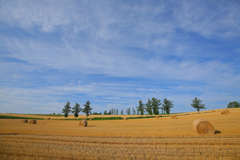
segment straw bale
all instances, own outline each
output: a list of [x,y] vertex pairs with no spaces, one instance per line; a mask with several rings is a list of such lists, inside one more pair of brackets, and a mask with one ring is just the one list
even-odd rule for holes
[[158,119],[159,117],[160,116],[156,115],[155,118]]
[[196,131],[198,134],[215,134],[214,126],[209,122],[203,119],[197,119],[193,121],[193,127]]
[[229,113],[225,110],[221,112],[221,115],[227,115]]
[[28,123],[28,119],[24,119],[23,118],[22,123]]
[[230,111],[228,110],[224,110],[228,113],[230,113]]
[[214,110],[212,110],[212,112],[217,112]]
[[79,122],[79,126],[82,127],[87,127],[88,123],[86,120],[82,120]]
[[125,117],[124,120],[127,120],[127,117]]
[[177,119],[176,115],[171,115],[172,120],[173,119]]
[[29,124],[36,124],[37,121],[35,120],[31,120],[30,119]]

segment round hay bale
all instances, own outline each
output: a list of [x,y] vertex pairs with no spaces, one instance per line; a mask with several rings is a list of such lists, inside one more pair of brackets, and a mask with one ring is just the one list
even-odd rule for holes
[[224,110],[228,113],[230,113],[230,111],[228,110]]
[[172,120],[173,119],[177,119],[176,115],[171,115]]
[[156,115],[155,118],[158,119],[159,117],[160,116]]
[[91,121],[92,121],[92,118],[88,119]]
[[217,112],[214,110],[212,110],[212,112]]
[[193,127],[196,131],[198,134],[215,134],[214,126],[209,122],[203,119],[197,119],[193,121]]
[[29,123],[32,124],[36,124],[37,121],[35,120],[30,120]]
[[24,119],[23,118],[22,123],[28,123],[28,119]]
[[79,126],[82,127],[87,127],[88,124],[86,120],[82,120],[79,122]]
[[48,120],[51,120],[51,118],[48,118]]
[[24,119],[23,121],[22,119],[22,123],[28,123],[28,119]]
[[124,120],[127,120],[127,117],[125,117]]
[[227,115],[229,113],[225,110],[221,112],[221,115]]

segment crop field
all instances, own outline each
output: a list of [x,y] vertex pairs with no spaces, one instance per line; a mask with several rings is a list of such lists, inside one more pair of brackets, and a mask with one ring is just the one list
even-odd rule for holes
[[[203,111],[199,114],[195,112],[182,114],[177,114],[177,119],[172,119],[171,116],[167,117],[140,119],[116,120],[88,121],[88,127],[79,127],[79,121],[75,120],[56,120],[52,116],[50,121],[46,119],[50,117],[33,115],[15,115],[13,116],[25,117],[44,118],[44,120],[37,120],[37,124],[22,123],[20,119],[0,119],[0,159],[6,160],[11,159],[90,159],[229,159],[236,160],[240,159],[240,108],[235,109],[229,109],[230,113],[226,115],[220,114],[223,109],[215,110],[215,112],[209,111]],[[197,134],[192,125],[192,121],[199,118],[205,119],[213,125],[216,133],[211,135]],[[97,115],[98,118],[104,115]],[[8,114],[0,114],[3,115],[10,115]]]

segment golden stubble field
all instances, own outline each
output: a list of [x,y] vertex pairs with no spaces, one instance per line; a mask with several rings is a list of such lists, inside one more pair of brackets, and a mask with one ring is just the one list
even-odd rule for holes
[[[199,114],[193,113],[183,114],[179,114],[175,120],[169,117],[146,119],[126,120],[88,121],[88,127],[79,127],[79,121],[51,120],[38,120],[36,124],[31,124],[21,123],[21,120],[7,119],[0,119],[0,159],[236,159],[240,159],[240,109],[229,109],[230,114],[226,115],[220,115],[221,109],[214,112],[208,111],[204,111]],[[192,126],[192,122],[199,117],[212,123],[217,133],[213,135],[200,135],[196,133]]]

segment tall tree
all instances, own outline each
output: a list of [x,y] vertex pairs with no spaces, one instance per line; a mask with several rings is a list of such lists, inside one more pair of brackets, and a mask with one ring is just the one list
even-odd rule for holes
[[150,99],[148,97],[148,102],[145,104],[146,108],[146,112],[150,115],[152,115],[152,103]]
[[82,110],[80,107],[80,106],[77,102],[74,107],[72,109],[72,114],[73,112],[76,119],[79,115],[79,112],[83,111]]
[[88,99],[85,105],[84,103],[85,108],[83,108],[82,113],[83,111],[86,115],[88,117],[91,112],[92,108],[90,107],[90,103]]
[[121,109],[121,115],[125,114],[124,113],[123,109],[122,111]]
[[104,115],[107,115],[108,113],[106,109],[104,112]]
[[144,114],[144,105],[142,101],[143,100],[139,100],[139,106],[137,107],[137,111],[141,113],[140,114],[142,117]]
[[171,110],[172,107],[173,109],[173,102],[169,100],[166,99],[168,98],[164,98],[163,103],[163,107],[167,114],[169,115],[169,114]]
[[129,107],[126,111],[127,115],[130,115],[131,113],[131,111]]
[[191,106],[194,108],[196,108],[199,113],[200,109],[206,109],[205,104],[202,104],[202,100],[201,100],[196,97],[192,100],[192,102]]
[[68,100],[67,102],[63,109],[62,114],[63,112],[66,119],[71,111],[70,103]]
[[161,100],[153,97],[152,99],[152,103],[153,113],[156,115],[160,114],[159,113],[159,107],[161,104]]
[[232,101],[234,102],[229,102],[228,106],[226,107],[229,108],[240,108],[240,103],[236,101]]
[[132,109],[132,114],[135,115],[136,113],[136,111],[133,107]]

